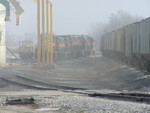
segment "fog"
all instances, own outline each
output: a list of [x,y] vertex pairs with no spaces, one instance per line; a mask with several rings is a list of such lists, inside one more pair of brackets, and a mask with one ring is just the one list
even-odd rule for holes
[[[127,1],[121,0],[50,0],[53,4],[53,20],[54,34],[88,34],[94,36],[93,33],[93,26],[103,23],[108,23],[111,15],[115,14],[119,11],[123,11],[128,13],[131,15],[138,16],[144,18],[148,18],[150,13],[150,9],[149,5],[150,1],[148,0],[125,0]],[[14,35],[16,36],[18,40],[25,39],[26,39],[24,35],[24,34],[31,33],[36,35],[37,25],[37,18],[36,3],[32,0],[20,0],[21,4],[21,5],[25,11],[22,16],[22,22],[21,26],[16,26],[16,21],[15,16],[12,11],[11,14],[11,18],[12,18],[11,22],[7,22],[6,27],[6,35],[10,35],[9,36]],[[35,40],[37,39],[32,39]]]
[[[131,0],[133,1],[127,0],[126,1],[120,0],[111,1],[109,0],[57,0],[50,0],[53,4],[53,30],[54,34],[58,35],[73,34],[86,34],[90,35],[94,38],[96,42],[98,42],[101,35],[104,31],[111,31],[111,30],[123,25],[133,22],[137,20],[142,19],[149,17],[150,12],[150,8],[149,5],[150,1],[148,0]],[[7,45],[18,45],[18,41],[25,40],[31,40],[36,42],[37,22],[37,15],[36,2],[33,1],[35,0],[20,0],[20,3],[24,10],[25,11],[21,17],[21,26],[16,26],[16,19],[15,15],[12,10],[11,13],[11,22],[7,22],[6,25],[6,41]],[[113,21],[112,21],[114,16],[115,17],[121,20],[118,23],[117,20]],[[99,43],[97,43],[96,49],[97,48],[99,48]],[[31,35],[35,37],[29,38],[32,36],[26,34],[33,34]],[[119,15],[119,12],[123,12],[121,13]]]
[[[140,23],[133,27],[133,26],[126,27],[115,32],[110,32],[131,23],[150,17],[150,5],[149,7],[150,0],[50,0],[53,4],[53,29],[54,35],[53,40],[48,41],[44,34],[41,35],[41,39],[37,45],[37,11],[36,2],[33,0],[16,0],[19,1],[25,12],[23,13],[21,26],[16,26],[16,18],[12,11],[11,14],[12,22],[6,22],[6,58],[5,56],[5,45],[3,39],[0,44],[0,61],[7,60],[3,63],[0,62],[0,91],[3,91],[0,96],[1,102],[0,110],[6,112],[16,111],[21,112],[24,108],[24,112],[40,111],[42,109],[59,112],[107,112],[144,112],[148,112],[150,109],[149,103],[150,91],[150,60],[149,56],[150,44],[149,37],[150,32],[147,26],[150,26],[150,18],[146,24]],[[5,92],[7,91],[16,91],[12,96],[12,92]],[[101,38],[104,33],[109,33],[105,36]],[[101,52],[98,50],[101,43]],[[102,99],[97,98],[99,94],[100,95]],[[27,104],[32,99],[31,103]],[[23,41],[20,44],[19,41]],[[100,38],[102,39],[100,43]],[[18,108],[18,103],[20,104]]]

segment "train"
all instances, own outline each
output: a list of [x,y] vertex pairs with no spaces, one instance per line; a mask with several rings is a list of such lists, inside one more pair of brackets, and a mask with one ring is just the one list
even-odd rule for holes
[[91,50],[93,49],[93,38],[89,37],[91,36],[79,35],[57,35],[59,36],[54,36],[54,45],[55,43],[54,50],[54,58],[59,59],[63,59],[76,58],[84,56],[87,56],[91,54]]
[[125,63],[138,69],[144,70],[150,72],[150,17],[141,21],[130,24],[117,29],[111,32],[106,33],[103,35],[102,36],[100,40],[100,50],[103,56],[105,56]]
[[33,41],[20,41],[19,44],[19,57],[22,59],[32,59],[34,56],[34,48]]
[[[53,38],[53,55],[54,61],[66,59],[70,59],[74,58],[74,59],[76,58],[88,56],[92,54],[93,47],[94,43],[94,39],[90,36],[86,35],[54,35]],[[50,49],[51,51],[50,46],[50,41],[49,44],[49,55],[50,53]],[[43,42],[43,41],[42,39],[41,42],[41,46]],[[48,54],[46,53],[47,51],[45,50],[45,54]],[[42,57],[42,53],[41,51],[41,55]],[[42,47],[41,50],[42,52]],[[37,48],[36,51],[37,53]],[[50,39],[50,36],[49,37]]]
[[[94,40],[91,36],[85,35],[54,35],[53,38],[53,55],[54,61],[66,59],[70,59],[74,58],[85,57],[91,55],[93,52]],[[23,59],[29,59],[34,57],[37,58],[37,45],[34,49],[33,46],[33,42],[31,41],[21,41],[19,44],[19,56]],[[45,60],[47,55],[46,47],[47,49],[46,42],[46,38],[43,41],[42,35],[41,33],[41,59],[42,57],[42,50],[43,44],[45,41]],[[50,49],[50,41],[49,44],[49,57],[50,55]],[[50,34],[49,36],[49,41],[50,39]],[[45,36],[46,37],[46,33]]]

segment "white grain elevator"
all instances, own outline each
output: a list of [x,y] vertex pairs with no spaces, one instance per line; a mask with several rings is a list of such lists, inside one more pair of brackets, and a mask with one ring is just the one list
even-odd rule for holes
[[4,65],[6,62],[6,49],[5,36],[5,8],[1,3],[0,5],[0,65]]
[[20,16],[24,11],[20,5],[19,1],[18,3],[17,0],[8,0],[10,1],[6,0],[0,0],[0,65],[5,65],[6,63],[6,50],[5,35],[5,21],[9,21],[11,20],[10,17],[10,3],[14,6],[15,10],[16,20],[16,25],[20,25]]

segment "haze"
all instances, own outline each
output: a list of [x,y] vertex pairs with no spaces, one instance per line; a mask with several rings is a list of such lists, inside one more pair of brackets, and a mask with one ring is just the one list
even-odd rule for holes
[[[140,17],[146,18],[150,16],[150,6],[149,8],[150,1],[148,0],[51,0],[53,4],[53,24],[54,30],[53,30],[55,34],[87,34],[91,32],[90,29],[91,25],[96,23],[103,22],[107,22],[109,17],[111,13],[115,13],[119,10],[122,10],[128,12],[133,15],[142,16]],[[36,33],[37,27],[37,21],[36,3],[32,0],[22,0],[21,2],[21,6],[23,7],[25,11],[23,15],[22,16],[22,25],[18,27],[15,26],[16,22],[14,13],[11,13],[12,21],[7,23],[6,31],[13,34],[17,34],[22,35],[25,33],[29,32]]]

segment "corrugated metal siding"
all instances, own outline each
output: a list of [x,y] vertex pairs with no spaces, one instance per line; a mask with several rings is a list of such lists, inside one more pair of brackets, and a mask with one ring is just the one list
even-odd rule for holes
[[149,18],[141,22],[140,23],[140,53],[143,54],[149,54],[150,52],[150,45],[149,47],[150,43],[150,18]]
[[134,23],[133,26],[133,53],[135,54],[139,54],[140,50],[140,23]]
[[118,32],[114,31],[114,42],[113,46],[115,47],[113,47],[114,49],[112,50],[117,51],[117,33]]
[[132,37],[133,33],[132,35],[133,29],[133,24],[131,24],[125,27],[125,33],[126,43],[125,47],[126,45],[126,52],[125,52],[127,57],[130,57],[132,53],[132,39],[133,35]]
[[104,50],[107,50],[107,39],[105,34],[103,38],[104,38]]
[[117,42],[117,51],[120,52],[121,52],[121,29],[117,29],[119,30],[116,30]]
[[111,40],[110,33],[108,33],[107,36],[108,45],[106,46],[108,46],[107,50],[110,50],[111,46],[110,48],[111,44]]
[[110,38],[108,33],[107,35],[107,50],[111,49],[110,48]]
[[124,55],[125,51],[125,28],[123,26],[121,29],[121,53],[123,53]]
[[100,51],[103,51],[104,49],[104,40],[103,35],[100,40]]
[[108,37],[108,50],[110,50],[111,46],[111,39],[110,34],[109,32],[107,39]]
[[106,46],[107,50],[110,50],[111,42],[110,33],[108,33],[105,35],[106,37],[105,36],[107,44]]
[[105,40],[105,44],[104,49],[107,50],[108,46],[108,40],[107,35],[105,35],[104,40]]
[[104,44],[104,49],[107,50],[113,50],[114,46],[114,34],[115,33],[112,32],[108,33],[103,36]]
[[110,35],[111,39],[111,43],[110,50],[112,50],[113,52],[113,48],[114,44],[113,46],[114,42],[114,32],[111,32]]

